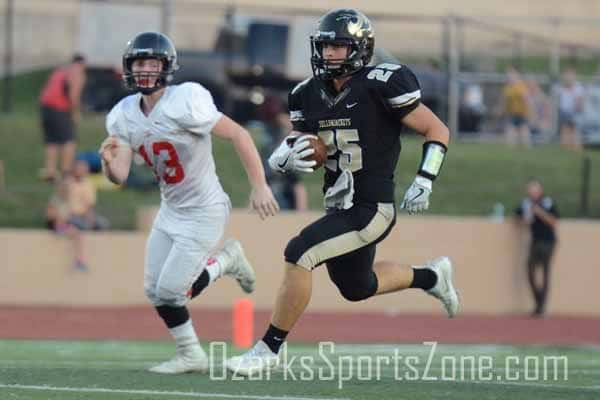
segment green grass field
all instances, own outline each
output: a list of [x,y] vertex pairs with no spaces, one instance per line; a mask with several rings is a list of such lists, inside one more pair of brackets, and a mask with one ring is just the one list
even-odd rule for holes
[[119,342],[30,341],[0,340],[0,398],[19,400],[58,399],[62,400],[77,399],[101,400],[108,399],[264,399],[361,399],[461,400],[468,399],[600,399],[600,347],[541,347],[438,345],[435,349],[430,345],[338,345],[324,348],[319,352],[317,345],[293,345],[288,351],[286,368],[248,380],[222,374],[223,347],[215,347],[212,375],[190,374],[175,376],[163,376],[146,372],[145,368],[172,355],[173,344],[165,342]]
[[[531,149],[513,148],[498,144],[479,144],[456,141],[452,145],[441,176],[434,186],[429,214],[482,216],[490,214],[495,203],[502,203],[509,214],[522,197],[524,184],[528,177],[536,176],[545,184],[548,193],[556,199],[563,217],[579,217],[582,161],[585,156],[590,157],[592,162],[590,213],[592,217],[600,218],[600,152],[577,153],[565,151],[554,145],[537,147]],[[40,72],[16,78],[14,86],[18,87],[15,112],[0,117],[0,157],[6,171],[6,191],[0,194],[0,227],[42,227],[46,203],[53,187],[37,181],[37,173],[42,164],[43,152],[38,113],[35,106],[37,95],[45,73]],[[109,217],[115,229],[134,229],[135,211],[139,206],[159,203],[158,191],[144,192],[124,190],[99,192],[98,209]],[[215,138],[214,151],[220,180],[237,208],[246,206],[249,187],[244,172],[232,146]],[[421,154],[421,141],[408,136],[403,142],[403,147],[396,175],[396,197],[399,202],[414,177]],[[96,150],[104,137],[104,115],[88,115],[84,119],[79,129],[79,150]],[[321,184],[321,171],[305,176],[312,209],[320,209],[322,205]]]

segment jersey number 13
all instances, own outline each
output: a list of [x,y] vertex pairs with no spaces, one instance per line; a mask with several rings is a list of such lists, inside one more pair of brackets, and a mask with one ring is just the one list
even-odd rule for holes
[[[164,160],[165,167],[170,168],[159,178],[168,184],[175,184],[181,182],[185,176],[184,170],[179,160],[175,147],[170,142],[154,142],[152,145],[152,151],[157,157],[161,152],[165,152],[168,154],[168,158]],[[149,157],[143,144],[138,149],[139,153],[148,165],[153,168],[156,175],[156,170]]]

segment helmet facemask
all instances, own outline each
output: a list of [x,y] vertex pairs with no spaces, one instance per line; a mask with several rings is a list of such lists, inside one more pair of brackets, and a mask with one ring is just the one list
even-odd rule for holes
[[[145,95],[149,95],[166,86],[173,78],[173,74],[166,69],[167,65],[167,61],[165,58],[155,57],[132,57],[127,59],[128,68],[128,72],[124,74],[124,78],[127,88],[138,91]],[[133,71],[133,63],[139,59],[153,59],[158,60],[161,64],[160,70],[152,71]],[[154,80],[154,84],[152,87],[144,83]]]
[[[351,40],[338,40],[320,39],[315,37],[311,37],[311,53],[312,51],[311,63],[314,75],[321,80],[329,80],[348,76],[361,69],[364,65],[360,54],[360,50],[358,44]],[[339,46],[347,46],[347,52],[346,57],[342,59],[325,59],[323,52],[324,47],[328,44]]]

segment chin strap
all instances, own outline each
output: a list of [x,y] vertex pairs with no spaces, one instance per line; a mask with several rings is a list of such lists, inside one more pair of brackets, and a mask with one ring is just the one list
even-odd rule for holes
[[165,86],[161,84],[162,85],[156,85],[153,87],[152,88],[138,87],[138,90],[144,95],[149,95],[165,87]]

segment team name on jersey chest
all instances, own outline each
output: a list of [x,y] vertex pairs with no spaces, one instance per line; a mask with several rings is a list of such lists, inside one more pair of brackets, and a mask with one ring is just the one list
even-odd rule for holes
[[319,128],[343,127],[350,127],[352,124],[351,118],[341,118],[339,119],[333,119],[319,120],[318,122]]

